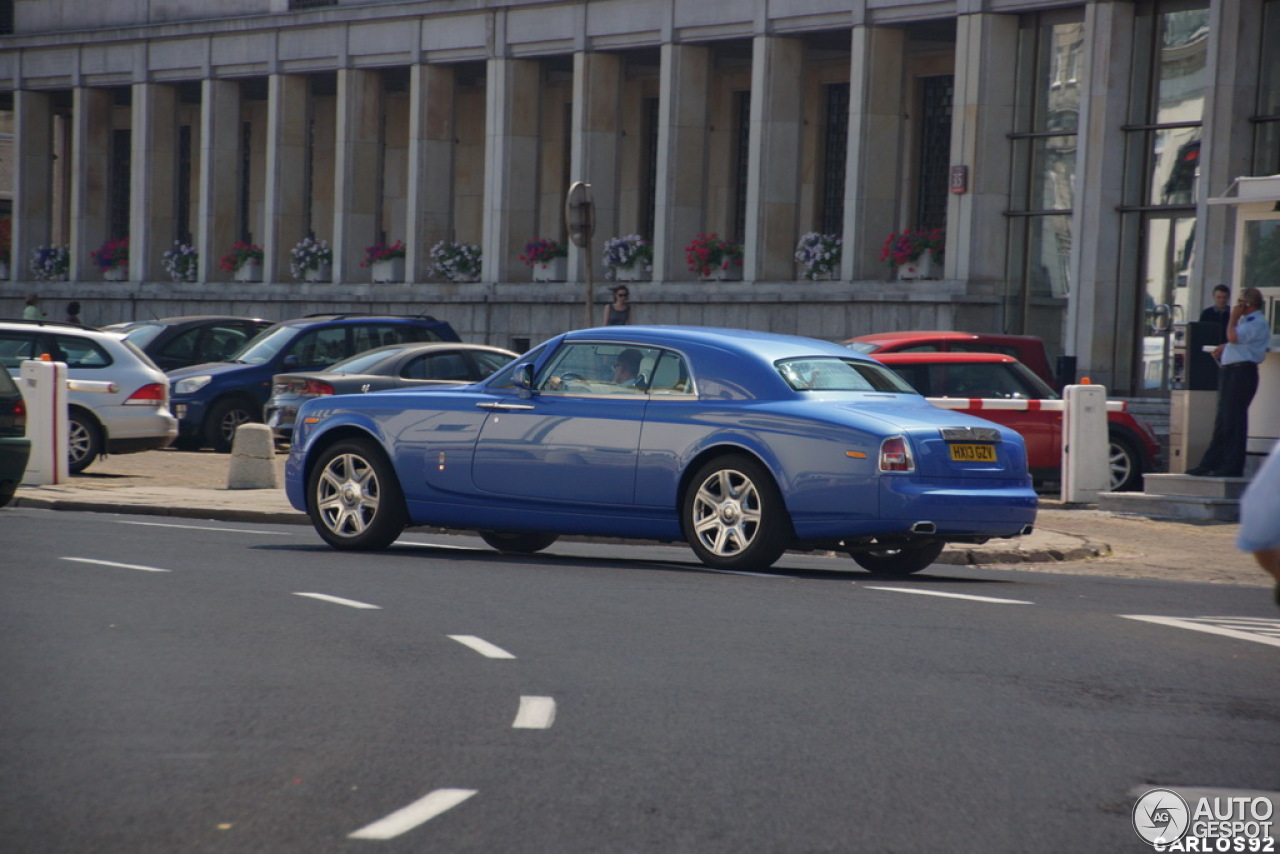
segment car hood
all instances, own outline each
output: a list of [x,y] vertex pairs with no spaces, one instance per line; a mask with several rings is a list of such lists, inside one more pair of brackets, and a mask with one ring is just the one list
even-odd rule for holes
[[171,370],[165,373],[171,382],[192,376],[207,375],[219,375],[241,370],[259,367],[235,362],[212,362],[188,366]]

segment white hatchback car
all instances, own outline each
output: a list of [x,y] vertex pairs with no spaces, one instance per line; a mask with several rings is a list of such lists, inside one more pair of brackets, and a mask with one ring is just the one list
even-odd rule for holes
[[0,364],[17,378],[24,360],[41,358],[43,353],[68,365],[68,379],[113,383],[114,392],[68,391],[70,452],[68,469],[75,474],[85,469],[100,455],[129,453],[164,448],[177,436],[177,421],[169,410],[167,377],[149,358],[120,335],[69,324],[40,321],[0,320]]

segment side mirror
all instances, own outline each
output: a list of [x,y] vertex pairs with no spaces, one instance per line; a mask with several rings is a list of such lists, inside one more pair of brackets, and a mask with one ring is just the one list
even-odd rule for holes
[[534,377],[534,365],[527,363],[521,365],[516,369],[513,380],[516,387],[519,388],[524,396],[528,396],[532,393]]

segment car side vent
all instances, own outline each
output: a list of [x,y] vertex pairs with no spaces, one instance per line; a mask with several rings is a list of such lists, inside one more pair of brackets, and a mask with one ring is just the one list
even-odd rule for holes
[[1001,441],[1001,435],[998,429],[985,427],[963,426],[965,427],[944,427],[939,429],[944,440],[951,442],[990,442],[995,443]]

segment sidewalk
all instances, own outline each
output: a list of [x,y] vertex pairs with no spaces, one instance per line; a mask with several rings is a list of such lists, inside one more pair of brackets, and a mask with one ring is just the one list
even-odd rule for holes
[[[1045,496],[1033,535],[1009,540],[993,540],[981,546],[948,546],[939,562],[948,564],[1017,565],[1017,569],[1259,586],[1268,587],[1268,579],[1249,555],[1238,552],[1234,545],[1237,523],[1150,519],[1100,511],[1088,506],[1067,506]],[[228,490],[226,486],[230,455],[166,450],[115,456],[96,461],[86,472],[55,486],[19,487],[13,506],[239,521],[309,524],[309,519],[289,506],[282,489]],[[277,482],[283,484],[284,455],[276,456]]]

